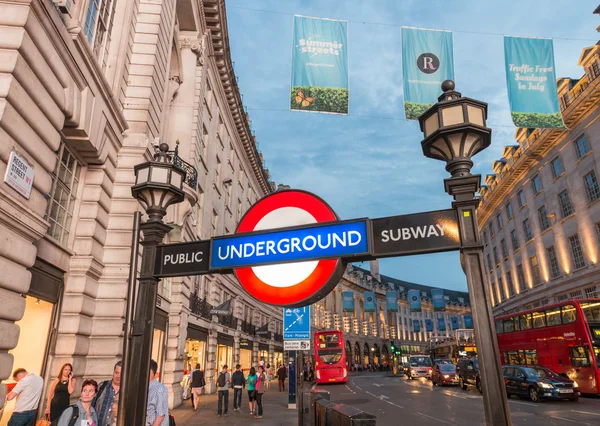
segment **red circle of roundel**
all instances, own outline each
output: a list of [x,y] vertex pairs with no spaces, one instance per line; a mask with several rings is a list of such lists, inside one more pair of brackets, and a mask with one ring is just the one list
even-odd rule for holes
[[[309,299],[324,290],[342,266],[339,259],[319,260],[315,270],[304,280],[292,286],[281,288],[272,286],[259,279],[251,267],[239,268],[235,269],[235,273],[239,281],[249,294],[260,301],[273,305],[288,306],[302,306],[310,303]],[[271,194],[260,200],[251,207],[241,220],[235,233],[252,232],[263,217],[273,211],[285,207],[294,207],[304,210],[312,215],[318,223],[336,221],[338,217],[328,204],[318,196],[304,191],[296,190],[286,190]]]

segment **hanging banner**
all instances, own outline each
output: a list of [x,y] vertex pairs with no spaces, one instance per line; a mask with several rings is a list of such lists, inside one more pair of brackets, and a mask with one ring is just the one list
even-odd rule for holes
[[376,310],[375,300],[375,296],[374,292],[364,292],[364,312],[375,312]]
[[404,102],[405,116],[407,120],[417,120],[420,115],[437,102],[442,92],[441,83],[446,80],[454,80],[453,36],[450,31],[430,30],[402,27],[402,50],[403,72]]
[[387,311],[390,312],[398,312],[398,295],[397,291],[387,291],[386,294],[386,299]]
[[435,331],[434,330],[433,325],[433,321],[430,319],[425,319],[426,331],[431,332]]
[[431,291],[434,311],[445,311],[445,305],[444,290],[440,289],[432,289]]
[[438,317],[438,327],[439,331],[446,331],[446,327],[444,318],[442,317]]
[[413,328],[414,332],[420,332],[420,324],[419,320],[413,320]]
[[467,329],[471,329],[473,328],[472,317],[471,315],[464,315],[463,317],[466,330]]
[[354,307],[354,293],[351,291],[347,291],[342,293],[343,301],[343,312],[354,312],[355,308]]
[[459,327],[459,320],[457,316],[452,316],[451,319],[451,324],[452,330],[457,330]]
[[347,37],[347,22],[328,19],[313,18],[295,15],[293,22],[292,83],[290,109],[295,110],[344,114],[348,114],[348,60]]
[[419,290],[409,290],[408,292],[408,296],[410,304],[410,311],[413,312],[421,312],[421,294]]
[[512,120],[517,127],[530,128],[551,128],[566,129],[559,106],[556,82],[553,43],[552,39],[525,38],[504,36],[505,64],[508,94]]

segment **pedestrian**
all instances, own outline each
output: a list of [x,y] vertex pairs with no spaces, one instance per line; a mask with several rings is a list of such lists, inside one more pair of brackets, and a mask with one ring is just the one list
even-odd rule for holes
[[285,391],[285,380],[287,377],[287,373],[286,369],[284,365],[281,365],[277,371],[278,383],[278,388],[280,392]]
[[98,386],[98,391],[92,403],[98,416],[99,422],[98,426],[111,426],[116,419],[113,414],[113,405],[118,404],[117,400],[117,396],[120,390],[121,368],[122,364],[120,360],[114,365],[112,379],[103,381]]
[[45,414],[49,415],[50,421],[54,421],[59,418],[64,410],[70,406],[70,395],[74,392],[76,385],[76,380],[73,376],[73,368],[70,363],[66,363],[61,368],[58,376],[52,383],[49,390],[47,404]]
[[43,389],[43,379],[33,373],[29,373],[23,368],[17,368],[13,373],[13,378],[17,383],[11,392],[7,395],[6,400],[9,401],[16,398],[16,403],[11,417],[8,422],[8,426],[33,426],[35,422],[37,410]]
[[256,398],[257,409],[258,411],[255,418],[263,418],[263,396],[267,389],[267,376],[265,372],[265,366],[259,366],[258,378],[255,386]]
[[237,363],[236,367],[236,371],[232,375],[231,379],[234,390],[234,411],[239,412],[241,407],[242,393],[246,383],[243,372],[241,370],[241,365]]
[[219,374],[217,379],[218,401],[218,417],[221,417],[221,415],[228,416],[228,407],[229,389],[231,382],[230,374],[227,370],[228,366],[224,364],[222,370]]
[[191,374],[192,399],[192,404],[195,411],[198,409],[199,401],[199,397],[205,385],[205,379],[204,372],[200,368],[200,363],[196,363],[196,368]]
[[161,383],[156,379],[156,375],[158,367],[157,362],[151,359],[150,364],[149,386],[147,406],[146,425],[151,426],[169,426],[168,401],[168,392],[166,386]]
[[256,392],[255,387],[258,377],[255,368],[251,367],[247,378],[248,386],[248,391],[249,405],[250,415],[256,414]]
[[96,412],[92,404],[92,402],[98,390],[98,383],[94,380],[83,380],[80,397],[75,404],[74,404],[65,409],[58,420],[57,426],[85,425],[94,426],[98,425],[98,420]]
[[272,366],[271,368],[270,364],[267,364],[266,375],[266,387],[267,391],[270,387],[270,384],[272,379],[273,373]]

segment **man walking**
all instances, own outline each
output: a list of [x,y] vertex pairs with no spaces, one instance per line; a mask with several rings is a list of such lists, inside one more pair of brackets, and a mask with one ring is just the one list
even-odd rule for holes
[[149,378],[150,382],[149,386],[147,407],[146,424],[149,426],[169,426],[168,403],[168,392],[166,386],[156,380],[156,374],[158,366],[155,360],[150,360],[150,374]]
[[278,387],[280,392],[285,391],[285,380],[287,377],[287,371],[284,365],[281,365],[277,371],[278,383]]
[[[218,401],[218,417],[221,417],[221,415],[228,416],[228,405],[229,389],[231,382],[231,377],[229,372],[227,371],[228,367],[227,365],[223,365],[222,371],[219,374],[217,379]],[[224,408],[223,405],[223,399],[224,401]]]
[[232,375],[231,382],[232,380],[232,385],[234,389],[234,411],[240,412],[241,405],[242,393],[246,383],[243,372],[241,370],[241,365],[237,363],[236,367],[236,371]]
[[23,368],[18,368],[13,373],[13,379],[18,383],[7,396],[7,401],[17,398],[14,410],[11,417],[8,422],[8,426],[32,426],[35,424],[36,414],[43,388],[43,379],[33,373],[29,373]]
[[113,412],[113,406],[116,402],[116,397],[118,394],[120,389],[121,367],[121,360],[115,364],[112,379],[101,382],[98,387],[98,391],[92,403],[98,416],[98,426],[110,426],[114,423]]

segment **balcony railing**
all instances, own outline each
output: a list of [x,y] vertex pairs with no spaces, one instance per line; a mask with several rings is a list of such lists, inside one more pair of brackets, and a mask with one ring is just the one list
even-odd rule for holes
[[242,320],[241,323],[241,330],[242,332],[253,336],[255,335],[256,327],[249,322]]
[[274,340],[277,342],[283,342],[283,335],[278,333],[274,333]]
[[198,173],[195,167],[190,164],[181,158],[178,154],[179,141],[177,141],[175,151],[174,149],[172,160],[172,164],[182,170],[186,172],[185,183],[189,186],[196,191],[198,179]]
[[237,327],[237,323],[238,319],[234,316],[232,314],[228,315],[219,315],[219,324],[220,324],[232,329],[236,329]]
[[208,320],[212,320],[212,316],[209,311],[214,307],[211,304],[202,299],[195,295],[191,295],[189,301],[189,307],[192,314],[196,315]]

